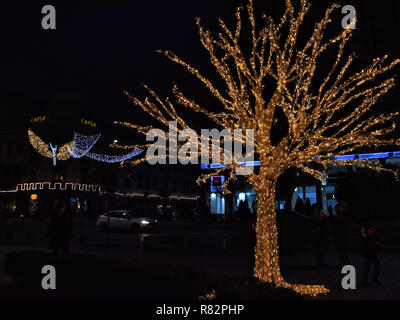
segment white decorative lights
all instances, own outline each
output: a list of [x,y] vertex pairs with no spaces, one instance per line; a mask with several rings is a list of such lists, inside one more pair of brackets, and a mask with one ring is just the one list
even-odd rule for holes
[[28,129],[28,133],[29,141],[34,148],[43,156],[50,159],[53,159],[53,165],[56,166],[56,160],[68,160],[71,156],[74,158],[81,158],[85,156],[100,162],[115,163],[121,162],[132,158],[141,153],[143,151],[135,148],[127,154],[121,155],[103,155],[90,152],[90,151],[102,135],[100,134],[89,136],[83,135],[75,132],[73,141],[63,145],[62,147],[58,149],[57,145],[47,144],[43,141],[30,129]]
[[136,148],[128,154],[122,155],[102,155],[90,152],[89,152],[94,145],[100,137],[100,135],[88,136],[74,132],[74,144],[72,150],[70,148],[69,152],[73,158],[81,158],[82,156],[86,156],[100,162],[115,163],[124,161],[134,157],[142,152],[142,150]]

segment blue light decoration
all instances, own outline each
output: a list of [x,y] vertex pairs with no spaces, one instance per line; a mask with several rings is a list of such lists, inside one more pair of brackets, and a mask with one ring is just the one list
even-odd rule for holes
[[56,166],[57,158],[57,145],[54,146],[50,143],[49,145],[52,152],[53,158],[53,166]]
[[73,147],[73,151],[69,150],[70,154],[75,158],[80,158],[86,155],[90,151],[100,138],[102,134],[87,136],[79,134],[76,132],[74,132]]
[[212,176],[210,180],[210,192],[221,192],[222,190],[222,186],[225,182],[225,176],[221,175],[219,176]]
[[[217,169],[224,168],[227,166],[219,163],[214,163],[212,164],[201,164],[201,169]],[[250,161],[246,162],[238,162],[239,165],[246,167],[250,166],[250,167],[254,166],[258,166],[260,165],[260,161]]]
[[[384,152],[372,153],[356,154],[346,155],[334,156],[330,157],[330,160],[337,161],[360,160],[368,160],[384,158],[396,158],[400,157],[400,151],[395,151],[393,152]],[[214,163],[212,164],[202,164],[200,169],[216,169],[225,168],[226,165],[218,163]],[[244,166],[260,166],[260,161],[252,161],[248,162],[240,162],[237,164]]]
[[86,155],[88,157],[100,162],[115,163],[125,161],[136,156],[143,152],[142,150],[138,149],[134,149],[133,151],[127,154],[118,156],[110,155],[102,155],[88,152]]
[[101,135],[100,134],[91,136],[87,136],[76,132],[74,134],[74,142],[72,150],[70,148],[69,151],[70,155],[74,158],[81,158],[85,156],[100,162],[115,163],[125,161],[138,155],[143,152],[143,150],[134,148],[130,153],[123,155],[102,155],[90,152],[90,151],[99,139]]

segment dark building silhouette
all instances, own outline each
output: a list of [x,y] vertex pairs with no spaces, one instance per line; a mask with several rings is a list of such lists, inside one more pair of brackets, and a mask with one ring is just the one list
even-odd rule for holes
[[86,134],[97,132],[103,134],[92,150],[98,154],[112,154],[116,155],[126,153],[109,147],[111,143],[120,137],[111,134],[115,131],[100,124],[86,116],[64,116],[58,109],[57,113],[41,113],[28,119],[28,125],[23,129],[17,129],[0,132],[0,212],[1,216],[21,217],[48,216],[53,209],[55,200],[61,197],[67,197],[70,208],[74,214],[84,216],[95,216],[107,210],[118,208],[146,210],[161,210],[162,205],[172,207],[175,211],[190,212],[197,206],[198,189],[195,183],[196,172],[193,172],[193,167],[174,165],[151,165],[144,163],[134,167],[128,165],[123,167],[116,163],[101,162],[85,157],[77,159],[71,157],[66,160],[57,160],[54,167],[52,158],[43,157],[31,144],[28,137],[28,128],[46,144],[56,144],[60,146],[72,140],[76,131]]

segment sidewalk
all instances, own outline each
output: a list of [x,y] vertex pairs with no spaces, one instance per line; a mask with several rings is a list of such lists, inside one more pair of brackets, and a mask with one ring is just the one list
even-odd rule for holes
[[[283,255],[280,260],[283,277],[290,283],[313,284],[322,284],[328,287],[330,291],[329,295],[306,299],[335,300],[365,300],[400,299],[400,275],[398,271],[400,267],[400,260],[397,253],[383,253],[381,257],[382,270],[380,280],[383,286],[368,288],[358,288],[363,267],[363,260],[358,254],[350,254],[352,263],[356,269],[357,289],[345,291],[341,287],[341,281],[344,276],[339,269],[333,267],[328,269],[315,268],[314,256],[292,253],[288,255]],[[235,275],[248,275],[250,271],[250,261],[249,256],[242,253],[210,254],[206,252],[179,251],[172,251],[158,248],[145,252],[143,259],[148,262],[159,262],[177,265],[189,265],[205,271]],[[71,251],[77,253],[90,254],[104,256],[115,256],[130,260],[138,259],[140,253],[137,248],[130,248],[114,246],[103,247],[93,246],[78,246],[72,245]],[[12,283],[13,279],[6,274],[4,268],[4,261],[6,252],[28,250],[48,250],[45,246],[36,245],[26,246],[12,245],[14,246],[0,246],[0,286]],[[326,263],[331,266],[337,265],[337,256],[335,252],[329,252],[326,256]]]
[[[400,275],[398,271],[400,267],[400,261],[398,253],[383,253],[380,258],[381,262],[381,266],[380,281],[382,285],[378,287],[364,288],[360,288],[361,279],[364,266],[364,259],[358,254],[350,254],[351,264],[356,268],[356,290],[343,290],[341,286],[341,282],[345,274],[341,274],[341,269],[334,267],[338,261],[337,256],[333,251],[326,256],[326,262],[331,268],[328,269],[314,268],[315,263],[313,257],[298,257],[300,256],[291,257],[285,256],[281,257],[281,266],[283,275],[287,281],[291,283],[312,284],[324,284],[331,292],[325,296],[318,296],[317,299],[322,300],[400,300]],[[313,298],[306,298],[312,300]]]

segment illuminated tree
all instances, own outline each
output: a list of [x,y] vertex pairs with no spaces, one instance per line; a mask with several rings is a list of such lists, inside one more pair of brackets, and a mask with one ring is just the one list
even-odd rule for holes
[[[371,107],[394,86],[394,78],[379,81],[378,76],[393,68],[400,60],[384,64],[388,56],[373,60],[369,66],[353,74],[349,74],[355,55],[351,55],[344,59],[344,48],[351,35],[352,29],[344,30],[334,37],[326,39],[325,32],[334,10],[339,7],[336,3],[328,8],[322,20],[316,24],[309,39],[304,46],[298,44],[299,29],[310,7],[306,0],[299,0],[299,8],[295,9],[291,1],[286,0],[286,8],[279,22],[275,23],[271,17],[264,15],[260,25],[256,26],[252,0],[250,0],[246,10],[249,23],[250,50],[246,57],[241,46],[243,8],[239,7],[236,12],[236,26],[232,31],[220,19],[221,32],[213,35],[202,27],[197,19],[201,43],[208,52],[212,64],[225,85],[224,91],[219,88],[197,70],[169,51],[162,52],[172,61],[182,66],[201,81],[223,106],[223,112],[211,112],[186,96],[174,85],[173,92],[177,102],[161,98],[149,88],[150,98],[141,100],[128,94],[133,102],[165,126],[170,120],[178,122],[178,130],[174,135],[190,127],[177,111],[176,106],[180,105],[207,116],[219,127],[231,129],[254,129],[255,153],[261,163],[259,170],[245,176],[257,194],[257,220],[254,276],[261,281],[292,289],[302,294],[314,295],[329,292],[324,286],[288,284],[281,275],[279,264],[275,204],[275,188],[278,177],[289,168],[296,167],[320,180],[324,178],[328,165],[356,165],[378,170],[387,170],[374,163],[361,160],[343,161],[333,161],[332,156],[347,154],[361,147],[368,146],[398,145],[399,141],[387,137],[394,131],[394,118],[398,113],[386,113],[372,116]],[[288,124],[287,135],[276,144],[271,142],[271,132],[278,109],[283,113]],[[226,170],[228,174],[224,187],[225,193],[227,184],[235,178],[235,171],[240,165],[234,160],[230,165],[199,177],[198,182],[204,182],[211,176]],[[320,67],[318,63],[321,55],[333,46],[336,47],[330,68]],[[116,122],[145,134],[154,127],[121,122]],[[149,144],[135,146],[115,146],[122,148],[146,148]],[[134,165],[147,160],[142,158],[130,162]],[[273,91],[266,97],[268,89]]]

